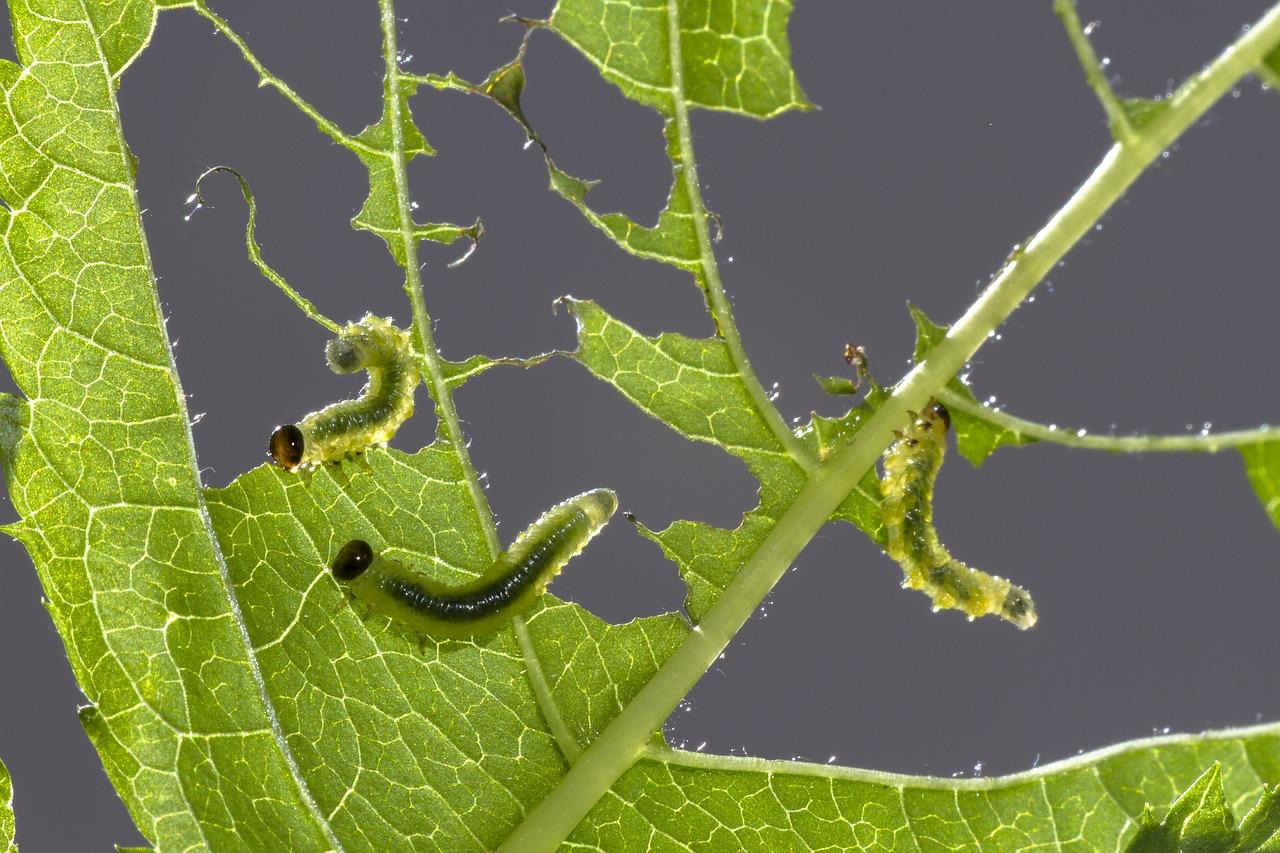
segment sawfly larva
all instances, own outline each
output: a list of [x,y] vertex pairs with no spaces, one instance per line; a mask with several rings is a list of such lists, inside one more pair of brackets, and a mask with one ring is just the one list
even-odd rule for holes
[[407,332],[396,327],[387,319],[367,315],[358,322],[347,325],[338,336],[326,344],[326,358],[333,373],[343,375],[362,370],[368,371],[368,382],[359,397],[335,403],[308,415],[298,423],[278,427],[270,436],[269,451],[275,463],[288,470],[313,467],[322,462],[339,461],[349,455],[389,440],[413,411],[415,391],[420,379],[420,370]]
[[578,554],[608,521],[618,507],[617,495],[609,489],[595,489],[565,500],[550,509],[519,535],[508,549],[474,581],[452,587],[427,578],[405,564],[379,556],[367,542],[357,539],[349,541],[334,558],[330,571],[354,598],[367,604],[374,613],[387,616],[422,636],[434,638],[464,638],[488,634],[503,626],[510,618],[527,610],[574,555]]
[[941,404],[931,401],[889,448],[883,458],[884,476],[880,484],[883,497],[883,518],[888,540],[887,553],[900,564],[905,573],[904,586],[924,591],[933,601],[936,609],[958,609],[968,614],[971,619],[993,613],[1024,630],[1035,624],[1037,616],[1031,597],[1026,591],[1004,579],[972,568],[954,558],[940,542],[932,520],[932,498],[935,480],[944,456],[950,416]]

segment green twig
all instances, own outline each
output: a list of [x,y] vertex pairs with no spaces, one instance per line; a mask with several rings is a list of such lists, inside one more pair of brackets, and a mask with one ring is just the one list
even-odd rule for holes
[[1115,145],[1076,193],[1002,270],[924,360],[908,373],[849,445],[818,466],[794,501],[693,631],[633,699],[582,754],[553,791],[530,812],[503,845],[507,850],[551,850],[557,848],[619,777],[641,756],[656,730],[714,662],[802,550],[890,444],[897,429],[964,366],[999,324],[1012,313],[1040,280],[1121,196],[1155,159],[1280,42],[1280,4],[1173,95],[1167,109],[1137,133],[1131,143]]
[[215,173],[224,173],[232,175],[238,182],[248,209],[246,229],[246,244],[248,256],[264,277],[273,283],[301,309],[306,316],[325,328],[336,334],[341,331],[341,326],[320,312],[312,302],[303,296],[287,282],[281,274],[264,261],[255,234],[257,208],[253,193],[248,182],[238,171],[226,166],[218,166],[206,170],[197,180],[193,200],[200,206],[211,207],[205,200],[202,193],[202,185],[206,178]]
[[1001,428],[1039,441],[1077,448],[1129,453],[1164,452],[1196,452],[1215,453],[1221,450],[1268,442],[1280,442],[1280,428],[1265,425],[1256,429],[1216,433],[1207,432],[1197,435],[1093,435],[1081,430],[1060,427],[1033,422],[990,408],[943,387],[934,396],[951,409],[961,411]]
[[1123,104],[1110,85],[1087,34],[1086,29],[1082,27],[1077,13],[1075,0],[1055,0],[1053,8],[1055,13],[1063,23],[1068,38],[1076,52],[1089,85],[1094,91],[1106,114],[1113,137],[1119,142],[1128,144],[1135,139],[1135,131],[1129,120]]

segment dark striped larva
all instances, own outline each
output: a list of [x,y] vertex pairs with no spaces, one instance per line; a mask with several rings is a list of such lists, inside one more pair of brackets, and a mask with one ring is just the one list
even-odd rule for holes
[[939,403],[932,401],[889,448],[883,458],[884,472],[881,488],[884,499],[883,517],[888,539],[887,553],[901,565],[905,574],[904,586],[924,591],[933,601],[936,609],[959,609],[973,618],[995,613],[1023,630],[1029,628],[1038,620],[1034,605],[1026,591],[1004,579],[972,568],[953,558],[940,542],[932,522],[932,496],[936,476],[944,456],[950,419],[946,409]]
[[312,467],[322,462],[339,461],[349,455],[389,440],[413,411],[415,390],[420,380],[420,370],[407,332],[396,327],[387,319],[367,315],[358,322],[349,324],[326,347],[326,357],[331,370],[338,374],[350,374],[360,370],[368,371],[368,382],[359,397],[338,402],[310,414],[298,423],[279,427],[272,433],[269,444],[270,455],[277,464],[288,470]]
[[608,521],[618,507],[617,495],[609,489],[595,489],[565,500],[550,509],[518,536],[507,551],[474,581],[453,587],[429,579],[404,564],[379,556],[365,540],[351,540],[339,552],[330,567],[335,578],[344,584],[351,596],[368,604],[373,612],[390,617],[418,634],[433,638],[462,638],[488,634],[503,626],[510,618],[527,610],[574,555],[578,554]]

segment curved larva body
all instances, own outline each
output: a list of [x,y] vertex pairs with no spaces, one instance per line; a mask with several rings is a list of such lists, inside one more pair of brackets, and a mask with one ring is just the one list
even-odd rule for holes
[[504,625],[513,616],[527,610],[572,557],[579,553],[610,519],[618,505],[616,494],[608,489],[594,489],[557,504],[521,533],[506,551],[475,581],[452,587],[430,580],[406,565],[376,555],[363,540],[352,540],[339,552],[331,567],[336,578],[345,585],[352,596],[368,604],[373,612],[387,616],[418,633],[433,638],[463,638],[491,633]]
[[888,540],[887,553],[901,565],[905,574],[904,586],[924,591],[938,608],[958,609],[973,617],[996,614],[1022,629],[1030,628],[1038,617],[1028,592],[1004,579],[972,568],[953,558],[940,542],[932,522],[932,496],[935,479],[944,456],[949,417],[944,407],[934,401],[918,416],[886,452],[881,490],[884,498],[883,515]]
[[350,324],[326,346],[326,357],[330,367],[336,374],[350,374],[362,369],[369,373],[369,381],[358,398],[338,402],[308,415],[299,424],[280,427],[271,436],[270,453],[276,463],[289,470],[312,467],[322,462],[338,461],[349,455],[389,440],[413,411],[415,390],[420,380],[420,369],[414,356],[408,333],[394,326],[389,320],[367,315],[358,322]]

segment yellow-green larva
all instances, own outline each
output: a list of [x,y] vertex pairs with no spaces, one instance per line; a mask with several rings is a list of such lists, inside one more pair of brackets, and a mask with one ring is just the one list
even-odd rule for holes
[[310,414],[298,423],[279,427],[272,433],[269,444],[270,455],[277,464],[288,470],[313,467],[321,462],[338,461],[349,455],[389,440],[400,426],[413,412],[415,391],[420,379],[420,370],[407,333],[393,325],[390,320],[367,315],[358,322],[349,324],[326,347],[326,358],[333,373],[348,374],[364,369],[370,377],[359,398],[337,402]]
[[373,612],[386,616],[417,633],[430,638],[464,638],[488,634],[503,626],[509,619],[529,608],[572,557],[579,553],[618,509],[617,495],[609,489],[595,489],[565,500],[550,509],[518,536],[507,551],[474,581],[451,587],[429,579],[404,564],[379,556],[367,542],[357,539],[349,541],[332,561],[331,572],[354,598],[368,604]]
[[953,558],[940,542],[932,522],[932,497],[935,480],[944,456],[950,417],[943,405],[932,401],[889,448],[883,458],[884,476],[880,484],[883,497],[883,518],[888,539],[887,552],[905,570],[904,586],[924,591],[939,609],[959,609],[973,618],[994,613],[1022,629],[1030,628],[1038,618],[1031,596],[1023,589],[1002,578],[972,568]]

